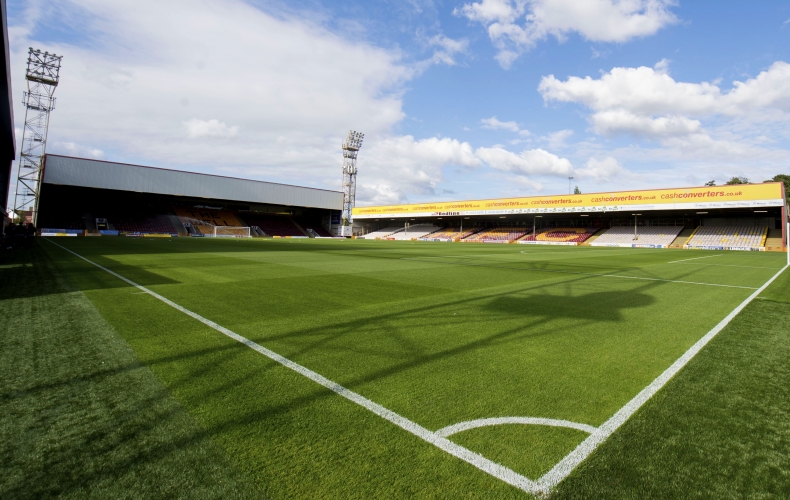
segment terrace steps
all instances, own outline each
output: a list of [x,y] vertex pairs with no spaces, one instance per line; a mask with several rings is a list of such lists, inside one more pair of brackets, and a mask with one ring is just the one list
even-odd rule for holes
[[765,243],[766,251],[776,251],[780,252],[785,250],[782,239],[782,229],[769,229]]
[[293,224],[298,229],[306,236],[311,238],[315,237],[314,236],[310,234],[298,223],[291,217],[287,217]]
[[580,242],[580,246],[590,246],[590,244],[596,240],[604,231],[600,230],[594,234],[588,238],[588,239],[581,243]]
[[686,229],[683,229],[675,239],[670,245],[669,248],[683,248],[683,246],[690,238],[696,230],[698,228],[690,228]]

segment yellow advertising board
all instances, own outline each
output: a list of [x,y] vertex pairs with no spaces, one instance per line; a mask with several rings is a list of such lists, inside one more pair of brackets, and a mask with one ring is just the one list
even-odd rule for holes
[[771,183],[667,189],[568,195],[541,196],[516,198],[461,201],[382,206],[358,207],[353,209],[353,219],[365,219],[407,217],[488,215],[530,213],[616,212],[621,211],[634,211],[731,208],[764,207],[784,207],[784,187],[782,183]]

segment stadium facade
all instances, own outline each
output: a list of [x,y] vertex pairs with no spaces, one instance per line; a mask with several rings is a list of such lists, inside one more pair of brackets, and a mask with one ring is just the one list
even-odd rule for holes
[[[781,251],[786,248],[788,207],[783,183],[771,182],[760,184],[709,186],[635,191],[440,202],[353,208],[354,236],[369,239],[449,241],[463,242],[667,248],[692,248]],[[336,237],[340,232],[343,192],[206,174],[56,155],[45,155],[39,210],[39,234],[50,236],[183,236]]]
[[39,210],[39,227],[43,235],[175,235],[209,236],[215,231],[211,227],[253,227],[252,235],[300,237],[321,236],[330,237],[339,225],[339,216],[343,201],[343,192],[167,169],[47,154],[45,158]]
[[617,192],[442,202],[364,207],[354,208],[355,231],[360,237],[386,239],[413,239],[480,242],[614,246],[782,250],[787,239],[786,226],[788,209],[784,186],[780,181],[766,183]]

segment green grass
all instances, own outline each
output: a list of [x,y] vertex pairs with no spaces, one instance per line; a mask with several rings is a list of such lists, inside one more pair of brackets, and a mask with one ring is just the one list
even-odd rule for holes
[[[472,419],[508,416],[546,417],[599,426],[785,264],[783,254],[431,243],[299,240],[266,241],[97,238],[61,238],[54,241],[432,430]],[[0,276],[37,272],[54,284],[6,293],[0,307],[40,333],[34,347],[22,347],[19,328],[4,329],[2,341],[11,346],[11,363],[36,365],[41,345],[70,346],[51,359],[64,370],[91,370],[83,360],[111,348],[116,364],[138,363],[124,374],[145,374],[151,387],[101,375],[91,379],[105,399],[147,398],[151,390],[186,419],[162,419],[131,402],[128,410],[140,421],[157,421],[161,439],[173,439],[167,460],[192,465],[195,453],[215,453],[213,476],[198,466],[181,465],[177,480],[150,479],[170,469],[145,455],[146,439],[131,432],[100,449],[75,447],[52,460],[80,462],[125,449],[131,470],[113,487],[139,493],[149,481],[177,485],[197,496],[226,496],[212,478],[223,477],[239,496],[260,494],[278,498],[369,498],[373,497],[470,498],[522,498],[525,494],[459,460],[47,242],[42,242],[31,267],[0,267]],[[764,403],[763,434],[775,429],[774,420],[788,416],[774,405],[786,395],[776,388],[786,370],[775,369],[760,379],[757,360],[779,362],[787,333],[787,280],[781,278],[558,488],[557,497],[661,497],[663,492],[702,497],[786,491],[788,464],[776,454],[787,447],[782,429],[771,454],[760,449],[762,437],[714,397],[731,403],[730,393]],[[581,431],[543,426],[509,425],[472,429],[449,439],[536,480],[587,436]],[[36,468],[16,459],[14,434],[24,433],[28,423],[10,424],[3,416],[1,432],[13,442],[0,450],[14,458],[15,481],[0,482],[0,497],[36,479]],[[35,368],[3,378],[3,394],[14,394],[13,384],[35,387],[41,375]],[[99,496],[118,496],[100,488],[108,476],[99,472],[72,480],[70,491],[98,487]],[[748,470],[727,476],[718,469],[721,462],[736,469],[739,445],[754,448]],[[59,431],[76,440],[90,431],[90,424],[75,416]],[[710,419],[727,429],[719,444],[710,441]],[[38,411],[5,395],[2,404],[19,404],[18,413]],[[83,412],[78,399],[72,408],[55,408],[54,415]],[[667,440],[682,448],[697,439],[693,454],[678,453]],[[726,341],[748,350],[751,363],[730,359],[743,353]],[[51,432],[31,437],[34,443],[58,438]],[[41,305],[22,314],[12,312],[38,301]],[[98,420],[114,418],[106,411],[96,410]],[[756,488],[768,476],[773,486]],[[82,302],[79,309],[59,296]],[[194,441],[178,440],[180,435],[197,436]],[[755,384],[768,396],[758,399]],[[56,334],[41,325],[58,325]]]
[[0,495],[3,499],[22,498],[169,498],[188,497],[211,498],[261,498],[261,493],[251,480],[238,470],[225,452],[209,439],[205,431],[145,366],[84,295],[68,283],[46,255],[34,249],[0,265],[0,317],[0,461]]
[[[785,293],[782,302],[755,300],[677,377],[558,488],[556,499],[609,498],[637,499],[652,498],[790,498],[790,330],[790,304]],[[782,280],[764,295],[768,297],[788,288],[790,275],[783,275]]]

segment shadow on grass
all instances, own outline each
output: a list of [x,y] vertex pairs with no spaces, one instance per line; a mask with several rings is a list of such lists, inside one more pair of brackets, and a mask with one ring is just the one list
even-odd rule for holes
[[244,475],[235,470],[228,457],[208,439],[209,434],[193,420],[103,320],[83,294],[77,294],[38,247],[15,258],[27,264],[2,285],[16,292],[0,304],[0,389],[0,498],[172,498],[179,497],[220,498],[258,498],[262,496]]
[[[504,314],[514,314],[533,317],[530,321],[471,341],[453,345],[437,351],[423,351],[411,348],[408,355],[400,360],[393,358],[391,364],[342,380],[342,386],[355,391],[365,385],[437,362],[463,357],[471,353],[509,342],[517,343],[525,339],[557,334],[564,335],[573,330],[567,323],[552,328],[551,323],[558,318],[576,319],[588,324],[592,313],[594,321],[623,321],[621,310],[626,309],[648,307],[656,300],[644,291],[660,285],[648,282],[636,290],[609,292],[596,292],[577,296],[535,295],[522,298],[512,297],[510,292],[464,299],[435,306],[423,306],[407,313],[395,312],[374,317],[356,319],[329,326],[305,329],[277,336],[280,341],[301,337],[314,337],[315,341],[300,345],[297,351],[287,353],[288,358],[297,361],[309,352],[348,349],[349,356],[358,356],[361,351],[355,347],[332,347],[328,345],[341,337],[364,330],[367,335],[392,335],[386,323],[388,319],[396,319],[401,322],[411,319],[423,323],[431,321],[430,313],[453,306],[467,306],[474,302],[481,302],[492,314],[471,321],[464,320],[465,328],[476,329],[474,322],[487,323]],[[287,403],[275,404],[232,418],[213,428],[211,432],[223,432],[238,425],[246,425],[292,411],[301,406],[309,405],[334,393],[322,387],[316,387],[307,394],[289,399]],[[232,390],[249,375],[242,373],[232,376],[213,360],[194,367],[193,375],[205,375],[204,368],[213,369],[226,380],[201,394],[207,398]],[[246,347],[241,351],[230,350],[222,357],[245,355]],[[256,374],[279,366],[268,362],[266,367],[257,368]],[[170,385],[175,388],[182,383],[191,383],[192,378],[185,376],[181,382]],[[379,350],[368,354],[382,356],[383,352]],[[550,313],[558,308],[563,309],[559,315]],[[580,277],[573,281],[583,281],[590,278]],[[439,318],[447,319],[446,313],[440,313]]]
[[[113,289],[130,287],[127,283],[105,272],[86,272],[93,269],[100,271],[96,267],[38,238],[33,248],[18,250],[0,269],[0,300],[37,297],[62,292],[62,288],[47,286],[48,280],[39,277],[42,286],[6,286],[12,283],[18,282],[29,273],[27,268],[37,266],[52,272],[52,266],[57,266],[59,274],[69,280],[76,289],[85,291],[90,290]],[[144,286],[150,286],[181,283],[180,282],[135,266],[130,266],[114,261],[107,262],[93,256],[92,260],[111,269],[115,272]]]
[[620,321],[624,319],[622,313],[624,309],[647,307],[655,303],[656,299],[644,293],[628,291],[604,291],[575,296],[540,294],[533,294],[526,296],[510,295],[497,297],[486,304],[485,308],[496,313],[502,314],[541,318],[570,318],[582,320],[586,322],[607,321]]
[[[342,383],[350,389],[441,360],[449,359],[492,346],[533,336],[563,333],[567,328],[553,330],[547,325],[558,316],[587,322],[592,314],[597,321],[623,321],[623,309],[648,307],[656,300],[645,292],[661,283],[650,283],[639,286],[629,285],[629,290],[596,292],[580,295],[572,295],[574,284],[587,282],[595,277],[566,275],[563,282],[568,288],[568,295],[539,294],[545,287],[556,286],[556,282],[528,286],[529,295],[519,296],[517,292],[494,293],[414,308],[405,313],[393,312],[347,321],[332,325],[305,329],[267,338],[264,342],[272,340],[299,340],[296,351],[288,355],[294,360],[309,352],[325,350],[331,342],[349,334],[367,331],[372,334],[395,336],[398,331],[391,328],[390,320],[418,322],[446,321],[448,309],[476,304],[491,315],[466,321],[468,328],[475,328],[475,322],[491,321],[504,314],[534,318],[521,325],[432,352],[423,351],[416,345],[409,345],[407,358],[393,360],[391,365],[346,380]],[[278,404],[263,405],[224,419],[202,431],[175,437],[171,441],[142,447],[128,457],[108,461],[103,471],[85,469],[62,483],[68,488],[76,488],[81,484],[117,474],[134,464],[157,459],[209,436],[226,432],[240,426],[259,425],[261,421],[314,403],[335,393],[317,386]],[[146,365],[183,362],[187,367],[179,381],[169,384],[171,389],[193,382],[192,375],[210,376],[212,372],[222,374],[222,364],[231,364],[236,357],[250,354],[247,348],[237,343],[210,349],[184,352],[146,361]],[[94,267],[67,254],[68,259],[55,259],[58,266],[74,268],[67,275],[79,288],[88,290],[125,287],[130,285]],[[116,445],[104,440],[113,427],[106,425],[98,429],[85,431],[85,444],[74,446],[78,454],[102,453]],[[162,277],[130,266],[120,266],[114,261],[108,268],[143,285],[161,284]],[[221,384],[213,384],[202,393],[206,398],[233,389],[246,375],[225,372]],[[116,367],[109,374],[96,371],[53,384],[70,385],[110,376],[119,371],[138,369],[134,363]],[[145,422],[122,426],[123,442],[145,434],[152,424]],[[68,457],[56,457],[46,466],[61,475],[66,474],[69,467]],[[265,366],[257,365],[256,373],[280,366],[268,361]],[[234,243],[229,243],[231,251],[250,251]],[[146,404],[155,406],[157,399],[152,397]],[[293,251],[303,251],[303,247],[294,245]],[[165,411],[160,417],[166,421],[169,415]],[[84,273],[86,268],[94,269],[96,273]],[[338,251],[331,245],[323,245],[332,251]],[[217,252],[226,245],[217,243]],[[100,255],[113,255],[103,249]],[[42,494],[53,490],[39,489]]]

